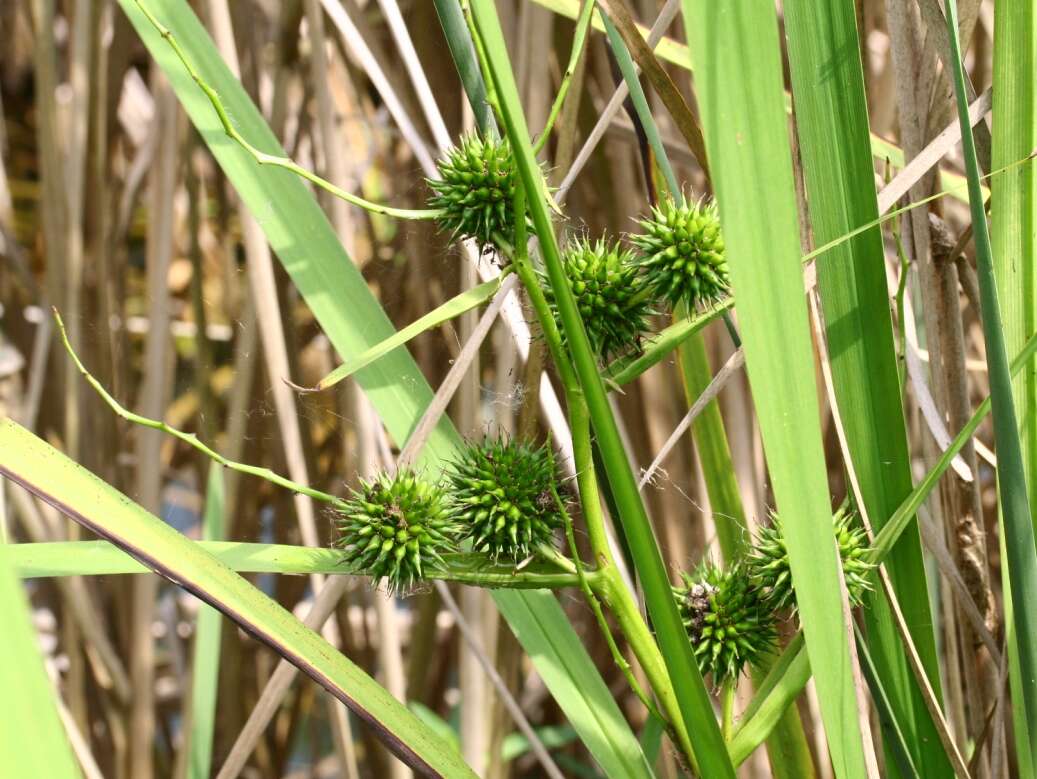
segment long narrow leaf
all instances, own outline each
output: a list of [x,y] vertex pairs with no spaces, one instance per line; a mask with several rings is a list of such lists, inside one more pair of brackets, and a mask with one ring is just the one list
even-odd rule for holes
[[585,726],[581,737],[585,745],[609,776],[652,776],[653,772],[639,744],[631,744],[625,737],[623,720],[615,701],[599,675],[585,649],[572,632],[555,632],[547,616],[553,598],[548,592],[527,593],[524,598],[515,592],[499,592],[496,600],[498,607],[516,636],[525,646],[544,645],[545,661],[538,664],[538,671],[545,683],[555,690],[571,689],[570,696],[577,699],[592,690],[595,698],[610,703],[587,712],[597,726],[596,730]]
[[[1028,165],[999,177],[991,184],[991,237],[995,275],[1008,354],[1014,353],[1037,328],[1037,175]],[[992,131],[992,168],[999,168],[1037,148],[1037,95],[1034,91],[1034,74],[1037,70],[1037,6],[1033,3],[996,3],[994,13],[993,112],[997,118]],[[1032,366],[1013,379],[1013,396],[1018,416],[1020,438],[1031,506],[1037,505],[1037,366]],[[1010,674],[1015,733],[1033,732],[1037,723],[1027,719],[1017,670]],[[1037,775],[1037,756],[1031,754],[1026,739],[1015,740],[1020,776],[1029,779]],[[1006,624],[1013,624],[1014,606],[1007,586],[1004,612]],[[1013,644],[1008,647],[1011,665],[1019,663]]]
[[504,277],[503,275],[460,293],[450,300],[395,333],[383,341],[344,362],[319,381],[314,390],[325,390],[366,367],[423,332],[457,317],[489,300],[502,285]]
[[[60,542],[25,543],[12,546],[8,553],[18,575],[23,578],[133,574],[147,573],[151,569],[107,541]],[[254,573],[352,575],[369,575],[344,563],[339,549],[290,545],[217,541],[199,541],[196,545],[234,571]],[[560,573],[552,562],[533,561],[517,572],[512,564],[495,562],[487,555],[464,553],[443,554],[446,571],[429,571],[429,579],[446,578],[463,583],[469,582],[490,588],[525,589],[548,589],[579,586],[576,574]],[[587,570],[586,576],[591,579],[597,574]]]
[[[902,405],[880,230],[875,227],[832,249],[817,267],[834,387],[852,464],[860,486],[863,509],[877,531],[912,489],[908,441]],[[879,217],[868,140],[868,117],[854,6],[842,0],[793,0],[785,4],[789,57],[801,155],[814,241],[821,245]],[[868,595],[864,611],[870,660],[889,705],[889,713],[904,732],[913,763],[923,776],[947,776],[951,768],[908,662],[884,595],[878,589]],[[934,689],[939,693],[939,670],[919,534],[916,527],[904,533],[885,562],[912,637]],[[902,763],[887,751],[890,769]]]
[[452,57],[475,117],[477,127],[482,134],[487,135],[497,131],[492,109],[486,99],[486,88],[459,0],[434,0],[437,13]]
[[38,638],[32,624],[24,590],[14,573],[9,557],[10,546],[0,541],[0,605],[4,618],[4,648],[0,668],[0,685],[4,698],[3,710],[0,714],[0,774],[13,777],[49,776],[58,779],[71,779],[81,776],[55,704],[56,691],[48,679],[41,657]]
[[[193,779],[203,779],[211,775],[211,768],[220,657],[220,648],[223,617],[219,611],[203,603],[199,609],[195,627],[191,671],[190,712],[190,729],[187,739],[187,776]],[[219,540],[223,537],[224,515],[224,473],[220,466],[214,463],[209,468],[203,519],[202,538],[207,541]]]
[[[981,304],[981,316],[991,390],[992,414],[998,458],[998,489],[1001,526],[1006,552],[1004,575],[1012,598],[1014,624],[1006,626],[1007,637],[1015,652],[1013,689],[1021,695],[1027,728],[1017,736],[1026,743],[1031,761],[1037,752],[1037,654],[1037,611],[1030,607],[1037,595],[1037,551],[1034,520],[1031,514],[1024,460],[1012,391],[1012,383],[994,273],[992,252],[980,184],[980,174],[968,111],[958,27],[956,0],[947,0],[947,27],[952,50],[955,93],[962,134],[962,148],[967,177]],[[1033,266],[1032,255],[1027,261]]]
[[841,592],[838,554],[833,537],[810,336],[800,268],[799,230],[782,89],[778,28],[774,5],[763,0],[731,4],[684,0],[684,16],[696,79],[696,84],[742,333],[748,371],[778,510],[783,514],[791,571],[834,768],[840,778],[867,775]]
[[112,541],[157,572],[209,603],[283,655],[353,710],[355,714],[368,723],[392,751],[407,764],[429,776],[475,776],[455,751],[446,746],[430,729],[372,679],[313,631],[307,629],[290,613],[174,529],[11,420],[0,421],[0,471],[87,528]]

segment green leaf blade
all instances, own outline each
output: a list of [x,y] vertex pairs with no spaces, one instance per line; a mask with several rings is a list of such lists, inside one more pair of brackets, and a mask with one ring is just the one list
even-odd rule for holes
[[684,0],[684,14],[706,139],[720,211],[749,376],[778,508],[788,518],[786,528],[789,556],[808,653],[811,658],[826,732],[837,777],[864,777],[866,772],[850,653],[840,594],[838,558],[830,528],[830,509],[806,307],[804,302],[796,205],[782,89],[778,31],[773,4],[761,2],[731,4]]
[[980,296],[981,315],[991,391],[992,416],[998,456],[997,482],[1002,533],[1007,554],[1003,561],[1003,576],[1007,581],[1013,607],[1013,624],[1005,629],[1015,655],[1009,673],[1016,678],[1012,687],[1020,693],[1027,727],[1017,738],[1026,743],[1023,749],[1031,761],[1037,753],[1037,645],[1037,613],[1027,607],[1037,596],[1037,547],[1023,452],[1020,436],[994,269],[993,255],[980,184],[981,178],[968,111],[960,42],[958,38],[958,16],[956,0],[947,0],[947,27],[953,62],[952,70],[969,194]]
[[56,693],[47,676],[40,651],[38,638],[32,624],[25,593],[9,559],[10,546],[0,540],[0,608],[4,616],[4,656],[0,666],[0,687],[3,691],[5,704],[0,719],[0,763],[6,776],[51,776],[57,779],[73,778],[81,775],[56,707]]
[[[880,230],[875,227],[834,248],[817,267],[834,387],[852,464],[860,485],[863,509],[875,530],[879,530],[912,489],[909,450],[900,389]],[[838,0],[817,2],[794,0],[786,5],[786,25],[800,148],[814,240],[820,246],[879,218],[868,135],[869,126],[854,7]],[[952,770],[910,667],[883,592],[869,593],[864,611],[871,659],[889,701],[890,712],[905,732],[912,760],[924,776],[947,776]],[[939,694],[940,677],[919,534],[916,527],[903,534],[885,563],[913,639],[934,690]]]
[[342,701],[377,731],[388,747],[408,765],[433,776],[475,776],[456,752],[447,748],[434,733],[383,688],[318,635],[304,626],[290,613],[174,529],[11,420],[0,421],[0,450],[6,454],[0,462],[0,471],[81,524],[112,541],[167,578],[205,600],[279,652]]
[[[211,769],[219,672],[222,624],[223,618],[219,611],[202,603],[197,616],[192,653],[190,705],[190,730],[188,735],[187,776],[193,779],[204,779],[210,775]],[[202,537],[209,542],[223,538],[224,514],[224,470],[213,462],[209,469],[203,519]]]

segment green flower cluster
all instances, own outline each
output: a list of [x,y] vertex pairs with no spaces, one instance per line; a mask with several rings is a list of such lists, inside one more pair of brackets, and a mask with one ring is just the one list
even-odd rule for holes
[[642,265],[645,276],[655,295],[666,300],[672,307],[682,302],[690,309],[718,301],[729,293],[729,281],[725,247],[715,204],[690,203],[683,199],[679,201],[671,200],[658,207],[653,207],[650,217],[641,221],[642,234],[632,236],[632,240],[644,255]]
[[[753,549],[745,559],[724,571],[707,562],[693,573],[681,573],[682,585],[672,590],[703,676],[710,676],[716,686],[732,681],[748,666],[757,666],[776,646],[776,624],[782,614],[796,614],[796,602],[781,521],[775,515],[773,525],[758,532]],[[851,514],[840,510],[832,519],[835,536],[838,543],[850,602],[853,607],[861,606],[864,592],[870,590],[868,575],[874,566],[868,561],[868,547],[863,529],[854,525]]]
[[499,439],[467,446],[449,472],[453,513],[475,551],[485,551],[494,559],[503,558],[519,562],[533,554],[540,545],[552,543],[555,530],[563,526],[563,516],[553,496],[557,477],[553,454],[547,446],[537,447],[528,443]]
[[390,592],[406,591],[424,578],[425,571],[443,566],[442,553],[455,549],[459,531],[449,513],[443,490],[410,471],[402,471],[392,477],[383,474],[369,482],[363,481],[341,513],[338,526],[345,562],[369,573],[375,581],[384,579]]
[[771,615],[745,567],[737,564],[725,570],[707,562],[693,574],[682,573],[683,585],[673,589],[686,630],[691,640],[700,671],[704,677],[710,676],[717,685],[737,678],[747,664],[756,665],[775,648],[776,630]]
[[[603,240],[592,243],[585,239],[576,240],[562,255],[563,267],[593,350],[603,360],[640,350],[642,335],[647,328],[647,320],[656,307],[684,305],[690,310],[714,304],[729,294],[729,282],[723,241],[715,206],[689,203],[671,200],[652,210],[651,217],[640,222],[643,233],[630,236],[637,251],[624,250],[616,243]],[[558,323],[557,307],[549,284],[545,284],[545,291]]]
[[[643,232],[630,237],[638,253],[623,249],[615,241],[578,239],[563,253],[563,266],[594,351],[603,360],[638,349],[654,305],[665,303],[672,307],[683,304],[690,310],[714,304],[730,293],[725,247],[715,204],[692,203],[682,196],[653,207],[649,216],[639,222]],[[495,245],[500,238],[511,241],[515,230],[514,196],[520,183],[514,156],[507,140],[472,134],[464,137],[437,162],[438,177],[427,181],[434,193],[427,205],[442,212],[437,221],[453,238],[472,239],[483,249]],[[550,284],[544,284],[557,321],[558,315]]]
[[412,471],[402,471],[393,476],[383,474],[370,481],[363,481],[337,516],[338,546],[343,550],[343,562],[379,581],[384,581],[389,592],[406,592],[422,581],[430,572],[445,568],[444,554],[459,554],[467,541],[473,553],[485,553],[495,562],[502,559],[519,564],[545,545],[553,545],[555,530],[561,527],[565,518],[553,495],[559,480],[553,455],[547,446],[538,447],[527,443],[500,438],[482,443],[469,443],[439,480],[429,480]]
[[[762,528],[758,533],[749,562],[753,575],[765,592],[768,606],[775,611],[789,610],[795,613],[796,604],[783,526],[780,517],[774,513],[771,526]],[[832,518],[833,528],[838,545],[848,595],[851,605],[855,607],[862,604],[864,593],[872,589],[867,579],[874,566],[868,559],[868,543],[863,528],[853,523],[853,514],[840,509]]]
[[[647,328],[647,317],[652,313],[650,295],[633,253],[622,248],[618,244],[599,240],[593,244],[584,238],[574,242],[563,254],[562,261],[569,287],[574,297],[593,351],[604,359],[625,353],[638,345],[642,334]],[[545,278],[543,287],[556,321],[560,322],[556,299],[550,285]]]
[[498,236],[511,240],[515,229],[514,199],[516,188],[519,184],[517,168],[508,142],[472,134],[463,138],[458,146],[451,148],[437,163],[439,178],[426,180],[435,194],[428,201],[429,207],[444,210],[438,221],[441,228],[450,233],[452,238],[473,239],[482,250],[495,244]]

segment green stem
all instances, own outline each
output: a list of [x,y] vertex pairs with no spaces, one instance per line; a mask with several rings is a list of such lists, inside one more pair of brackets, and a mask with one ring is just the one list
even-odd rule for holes
[[[501,249],[511,258],[516,274],[525,287],[544,334],[545,341],[559,371],[569,410],[569,420],[573,438],[574,460],[578,489],[589,541],[601,579],[594,590],[616,616],[620,629],[642,666],[652,689],[672,727],[677,744],[694,766],[695,756],[674,688],[659,650],[629,591],[619,575],[608,542],[592,450],[589,411],[578,379],[562,342],[562,337],[543,291],[540,287],[526,249],[525,220],[519,216],[516,220],[515,246]],[[525,195],[523,187],[518,187],[515,198],[515,215],[525,215]]]
[[[528,129],[511,68],[495,4],[490,0],[472,0],[473,19],[487,56],[503,124],[514,153],[519,176],[529,202],[529,209],[540,245],[540,250],[565,334],[567,347],[562,353],[564,358],[557,366],[560,371],[574,371],[583,397],[570,398],[570,413],[577,404],[572,400],[585,401],[598,441],[607,479],[615,497],[620,521],[634,561],[658,642],[658,648],[645,626],[645,642],[661,653],[680,717],[673,720],[680,733],[696,732],[696,751],[683,739],[680,746],[692,752],[707,775],[734,779],[735,774],[724,745],[715,715],[672,593],[671,584],[599,373],[598,360],[591,348],[574,297],[568,285],[545,191],[547,185],[530,147]],[[546,315],[542,321],[546,330],[553,317]],[[538,282],[522,278],[533,290]],[[577,463],[578,474],[584,463]]]
[[552,495],[564,519],[566,537],[576,569],[580,587],[597,621],[615,662],[623,674],[631,688],[649,712],[659,720],[664,721],[652,701],[644,692],[634,676],[630,665],[616,643],[605,615],[602,609],[591,582],[587,577],[581,562],[575,539],[572,520],[554,485],[551,486]]
[[282,168],[307,180],[336,197],[375,214],[410,220],[436,220],[444,214],[443,209],[401,209],[372,202],[346,191],[299,165],[289,158],[269,154],[261,151],[249,143],[232,124],[226,110],[214,89],[203,80],[186,56],[172,32],[160,22],[139,0],[135,0],[137,7],[159,33],[176,55],[190,76],[207,97],[218,117],[225,134],[253,157],[258,164]]
[[544,148],[559,114],[563,106],[585,45],[586,38],[596,0],[585,0],[577,19],[570,59],[560,84],[558,93],[553,103],[545,125],[539,137],[533,146],[533,155],[538,155]]
[[736,683],[732,680],[728,680],[724,682],[722,693],[722,725],[721,729],[725,742],[730,740],[733,729],[733,720]]
[[170,426],[162,421],[149,418],[133,413],[121,405],[86,369],[71,345],[62,318],[55,307],[53,314],[62,341],[66,351],[83,377],[111,409],[120,417],[134,424],[160,431],[184,442],[219,464],[232,470],[261,478],[279,486],[342,509],[348,505],[342,499],[288,479],[267,468],[259,467],[229,460],[205,444],[194,434],[186,433]]
[[[600,571],[595,570],[587,571],[580,568],[581,573],[549,573],[517,569],[512,565],[488,564],[484,558],[468,560],[469,555],[461,554],[448,559],[447,567],[427,572],[426,579],[438,579],[466,585],[491,589],[553,589],[573,587],[582,587],[584,582],[590,587],[598,586],[601,578]],[[357,571],[356,575],[366,575],[361,571]]]
[[579,493],[590,545],[601,576],[597,593],[616,617],[618,626],[641,665],[652,689],[673,730],[679,747],[695,766],[695,757],[673,685],[658,647],[616,565],[609,546],[594,463],[590,431],[590,418],[586,405],[582,402],[570,403],[570,423],[573,439],[573,452]]

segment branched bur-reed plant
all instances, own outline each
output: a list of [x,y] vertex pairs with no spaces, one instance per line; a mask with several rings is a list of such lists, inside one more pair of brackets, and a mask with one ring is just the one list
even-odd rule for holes
[[[513,437],[469,442],[445,466],[377,475],[343,500],[253,467],[225,460],[195,437],[126,411],[79,365],[113,409],[131,421],[168,432],[221,463],[331,504],[336,511],[343,573],[366,576],[403,596],[432,577],[482,587],[578,587],[596,616],[614,657],[637,696],[661,719],[684,763],[706,776],[734,776],[722,735],[732,737],[733,690],[739,675],[775,654],[778,620],[796,615],[796,598],[781,520],[760,532],[746,559],[723,569],[706,562],[674,583],[656,544],[607,400],[603,379],[618,360],[655,348],[677,349],[682,339],[661,340],[648,330],[652,313],[667,310],[717,318],[729,308],[730,282],[727,255],[716,204],[677,193],[653,207],[626,244],[610,236],[574,238],[557,246],[558,216],[526,131],[490,3],[476,2],[467,17],[472,30],[487,99],[505,135],[486,131],[466,136],[439,161],[425,210],[396,209],[352,196],[286,158],[261,153],[236,131],[216,93],[200,78],[174,37],[138,2],[209,99],[226,133],[260,164],[282,167],[355,205],[392,218],[435,220],[452,239],[473,241],[481,251],[495,253],[503,270],[518,277],[563,389],[572,434],[577,505],[571,514],[561,495],[566,493],[551,448]],[[848,512],[838,512],[831,521],[851,602],[859,604],[877,557]],[[643,589],[651,627],[632,591],[621,577],[608,538],[598,479],[605,476],[614,494],[618,523]],[[409,337],[485,301],[494,288],[476,295],[466,292],[406,331]],[[648,689],[641,689],[611,630],[614,623],[643,669]],[[722,726],[717,723],[703,678],[724,691]],[[575,543],[575,517],[580,519],[591,555],[583,560]],[[406,340],[394,339],[370,359],[393,350]],[[594,452],[596,442],[605,474],[599,474]]]
[[[438,176],[429,180],[428,210],[404,210],[373,204],[344,192],[289,160],[260,154],[235,130],[217,97],[198,77],[227,133],[261,163],[279,165],[358,206],[386,216],[435,220],[452,239],[473,241],[482,252],[493,252],[506,270],[518,274],[562,382],[570,412],[576,462],[578,508],[592,552],[591,562],[580,559],[573,537],[573,519],[560,496],[564,490],[551,449],[509,438],[469,442],[446,468],[382,474],[363,482],[346,501],[276,476],[275,482],[334,505],[343,570],[368,577],[403,596],[432,577],[488,587],[579,586],[598,617],[616,661],[645,705],[662,717],[674,743],[690,766],[702,759],[692,745],[687,700],[680,700],[671,670],[631,591],[620,578],[607,538],[591,445],[586,379],[573,365],[583,347],[568,313],[575,310],[595,365],[607,369],[610,360],[640,352],[653,338],[648,329],[652,313],[670,308],[709,311],[729,294],[727,261],[715,205],[678,196],[653,208],[627,246],[614,237],[573,238],[560,256],[566,287],[554,285],[549,268],[527,250],[531,230],[528,191],[550,198],[542,182],[533,188],[521,177],[511,140],[487,134],[467,135],[437,162]],[[724,570],[706,565],[665,597],[684,625],[679,641],[689,641],[700,672],[730,693],[740,672],[771,651],[775,634],[762,577],[751,565]],[[650,691],[641,690],[611,633],[604,610],[609,610],[645,672]],[[88,376],[117,411],[133,421],[170,432],[231,467],[261,476],[257,469],[226,461],[192,437],[123,410]],[[167,38],[189,71],[195,73],[173,37]],[[465,308],[452,300],[443,316],[456,316]],[[560,533],[568,540],[568,556],[557,549]],[[503,123],[499,100],[492,89],[489,98]],[[724,729],[730,731],[729,706]]]

